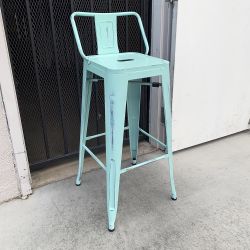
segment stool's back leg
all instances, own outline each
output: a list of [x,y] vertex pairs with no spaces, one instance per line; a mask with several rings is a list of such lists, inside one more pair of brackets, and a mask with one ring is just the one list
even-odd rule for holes
[[109,222],[108,227],[110,231],[113,231],[117,212],[119,191],[120,173],[122,157],[123,138],[124,132],[125,113],[126,107],[127,92],[128,82],[118,75],[108,75],[105,79],[104,87],[105,89],[105,119],[106,141],[106,167],[107,189],[107,199],[108,221]]
[[178,199],[177,198],[174,180],[173,167],[173,162],[172,141],[172,122],[171,111],[170,90],[170,81],[169,72],[169,68],[167,65],[167,68],[163,71],[162,78],[162,85],[163,99],[165,118],[165,123],[167,147],[168,156],[169,168],[170,181],[171,189],[171,198],[174,200]]
[[81,115],[81,121],[80,136],[79,157],[79,164],[78,171],[76,179],[76,185],[80,185],[81,183],[81,177],[83,172],[84,160],[85,150],[83,146],[85,145],[86,141],[87,130],[88,124],[88,120],[90,104],[92,86],[92,82],[86,79],[91,78],[92,74],[93,73],[87,72],[86,65],[86,63],[83,70],[83,77],[82,94]]
[[128,118],[129,132],[130,148],[132,160],[132,164],[136,164],[137,159],[138,143],[139,129],[140,109],[141,88],[141,84],[137,83],[129,83],[128,86],[127,104]]

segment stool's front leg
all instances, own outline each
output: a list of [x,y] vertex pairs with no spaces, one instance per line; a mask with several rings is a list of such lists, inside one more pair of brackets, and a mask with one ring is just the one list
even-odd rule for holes
[[169,67],[170,66],[166,65],[167,68],[163,71],[162,78],[162,82],[163,102],[164,104],[165,122],[166,135],[167,147],[168,156],[169,168],[170,181],[171,189],[171,198],[172,200],[176,200],[177,198],[174,180],[173,166],[173,162],[172,141],[172,119],[171,110],[170,89],[170,82],[169,71]]
[[117,212],[119,191],[120,175],[122,156],[123,139],[124,131],[125,114],[127,93],[128,81],[122,79],[122,77],[118,75],[108,75],[105,79],[104,85],[105,91],[105,118],[106,140],[106,168],[107,190],[107,198],[108,220],[108,229],[113,232]]

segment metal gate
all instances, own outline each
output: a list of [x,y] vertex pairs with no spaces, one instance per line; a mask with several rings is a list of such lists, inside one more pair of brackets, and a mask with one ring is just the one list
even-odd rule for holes
[[[150,42],[150,30],[151,0],[11,0],[2,0],[1,7],[3,11],[4,21],[12,67],[28,156],[31,170],[46,165],[52,161],[73,156],[78,154],[80,119],[82,60],[79,55],[74,41],[69,19],[71,12],[76,11],[111,12],[122,11],[136,11],[141,15],[147,35]],[[134,17],[119,17],[118,22],[118,35],[119,47],[121,51],[143,51],[143,46],[138,25]],[[104,107],[103,86],[99,83],[93,86],[89,121],[88,134],[102,133],[104,129]],[[93,21],[89,18],[77,20],[80,28],[80,34],[86,54],[96,54],[96,47],[95,32]],[[140,126],[148,131],[148,105],[149,91],[146,86],[142,91],[142,98]],[[89,146],[96,151],[104,149],[104,139],[99,138],[90,142]]]

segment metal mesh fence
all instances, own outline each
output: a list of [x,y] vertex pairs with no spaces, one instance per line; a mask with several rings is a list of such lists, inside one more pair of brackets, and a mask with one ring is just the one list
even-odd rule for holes
[[[69,157],[78,153],[80,122],[81,86],[82,70],[82,61],[77,50],[69,18],[70,14],[75,11],[111,12],[124,11],[136,11],[141,15],[147,35],[150,42],[150,30],[151,0],[145,0],[14,0],[2,0],[1,5],[3,11],[4,21],[19,106],[29,161],[33,169],[56,159]],[[145,51],[136,20],[132,17],[118,17],[118,42],[120,51]],[[88,131],[88,134],[102,133],[105,129],[104,100],[103,83],[93,84]],[[88,54],[95,54],[97,49],[94,24],[91,18],[77,19],[84,51]],[[148,101],[149,93],[147,88],[143,88],[140,125],[147,130],[148,126]],[[89,146],[95,150],[104,148],[104,137],[89,142]]]

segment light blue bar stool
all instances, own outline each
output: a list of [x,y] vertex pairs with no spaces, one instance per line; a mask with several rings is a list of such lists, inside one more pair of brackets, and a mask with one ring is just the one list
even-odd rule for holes
[[[171,121],[170,90],[169,65],[168,61],[147,55],[149,51],[149,46],[140,16],[135,12],[100,13],[82,12],[74,12],[71,16],[71,21],[75,37],[79,52],[84,61],[83,74],[82,100],[81,121],[79,160],[79,166],[76,181],[76,185],[80,185],[84,164],[84,155],[86,150],[106,172],[107,190],[108,231],[114,231],[118,204],[120,175],[128,171],[162,159],[168,158],[171,190],[171,199],[177,200],[173,174],[173,165]],[[166,145],[139,127],[140,105],[141,85],[150,83],[143,83],[141,79],[154,76],[162,76],[162,83],[166,131]],[[146,49],[145,54],[132,52],[124,53],[119,53],[117,38],[117,16],[134,16],[137,18]],[[92,84],[97,79],[93,79],[93,73],[104,79],[105,111],[105,133],[100,134],[87,137],[87,130]],[[83,17],[93,17],[95,21],[95,25],[98,50],[98,55],[86,56],[83,51],[75,20],[76,16]],[[166,148],[166,154],[141,163],[137,163],[138,140],[139,132],[143,133],[161,145]],[[86,141],[100,136],[106,136],[106,165],[103,164],[86,145]],[[130,148],[132,161],[132,165],[126,168],[121,169],[123,140],[124,130],[129,129]],[[127,102],[128,120],[129,126],[124,128],[126,107]]]

